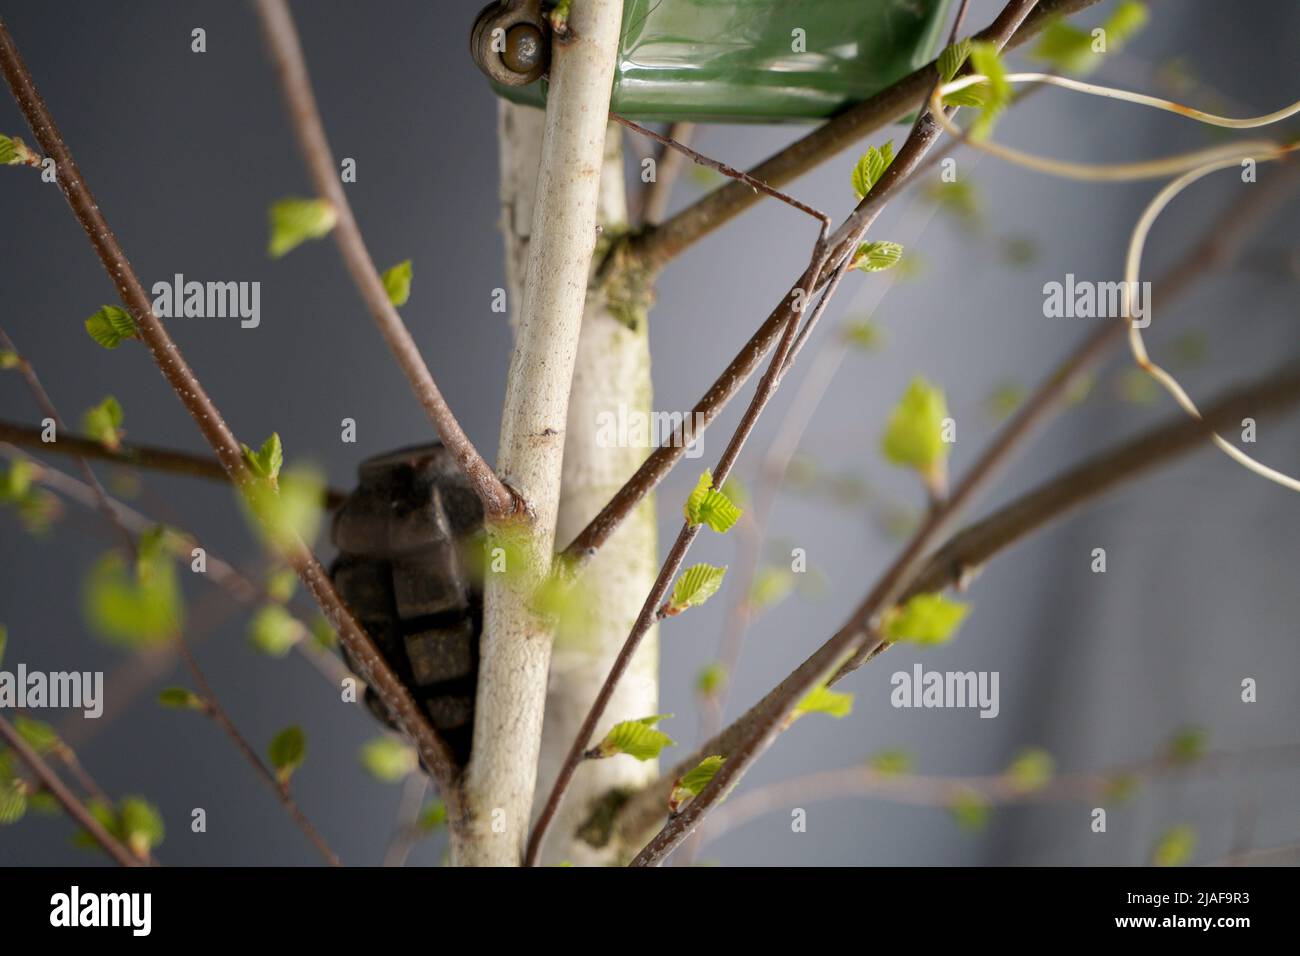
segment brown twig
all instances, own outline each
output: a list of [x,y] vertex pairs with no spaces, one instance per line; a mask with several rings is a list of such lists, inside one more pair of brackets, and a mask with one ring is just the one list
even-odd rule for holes
[[[921,105],[938,74],[933,61],[830,120],[750,170],[749,175],[776,188],[785,185],[884,126],[895,121]],[[741,183],[734,182],[724,185],[657,226],[629,239],[629,254],[651,270],[659,268],[757,202],[759,197]],[[1012,36],[1007,46],[1016,47],[1029,40],[1056,16],[1069,16],[1097,2],[1093,0],[1043,0]],[[997,40],[997,22],[974,36],[976,40]]]
[[43,786],[60,804],[69,815],[87,831],[115,862],[124,867],[137,867],[145,864],[105,830],[51,768],[4,717],[0,715],[0,735],[37,777]]
[[[82,176],[6,26],[0,20],[0,68],[41,149],[55,161],[58,184],[122,300],[137,324],[138,332],[162,372],[216,454],[223,468],[241,491],[251,490],[256,480],[247,466],[240,444],[161,322],[153,313],[150,300]],[[425,762],[439,783],[448,807],[449,823],[454,829],[461,824],[463,815],[457,785],[459,773],[453,754],[333,588],[332,583],[310,550],[298,539],[287,543],[284,556],[335,627],[366,682],[375,689],[399,727],[415,741]]]
[[[117,449],[109,449],[94,440],[73,435],[60,435],[57,441],[48,443],[42,440],[40,429],[6,421],[0,421],[0,440],[18,446],[37,449],[50,453],[104,461],[127,468],[139,468],[227,483],[232,479],[218,460],[210,457],[168,448],[122,442]],[[331,510],[338,507],[347,495],[333,488],[325,491],[325,506]]]
[[756,192],[767,195],[798,210],[819,221],[825,231],[831,228],[831,220],[826,214],[763,182],[744,172],[702,154],[670,136],[663,135],[611,111],[609,115],[611,120],[685,156],[698,165],[714,170],[726,177],[740,182]]
[[211,718],[232,741],[240,753],[272,790],[295,822],[330,866],[343,865],[294,800],[288,783],[281,780],[262,760],[228,715],[195,659],[183,635],[178,633],[175,638],[177,648],[198,687],[202,713]]
[[328,143],[298,35],[288,5],[282,0],[258,0],[256,7],[288,107],[290,121],[317,192],[332,205],[338,215],[333,234],[350,275],[387,344],[428,417],[477,492],[489,517],[505,517],[516,513],[520,504],[467,437],[440,391],[411,334],[390,299],[357,225]]
[[[981,532],[967,539],[960,553],[979,564],[1094,494],[1085,482],[1096,479],[1110,488],[1178,455],[1204,446],[1208,430],[1240,416],[1245,408],[1254,416],[1279,410],[1300,401],[1300,364],[1232,394],[1206,408],[1204,421],[1198,422],[1181,416],[1068,472],[1002,509],[997,524],[983,524]],[[752,761],[778,733],[793,706],[860,642],[870,649],[884,646],[872,623],[880,611],[906,596],[915,577],[886,574],[843,626],[788,677],[737,720],[667,774],[664,780],[634,796],[625,807],[619,831],[636,835],[661,815],[666,804],[665,784],[695,766],[706,754],[726,755],[723,770],[739,761]],[[710,793],[708,788],[667,825],[637,858],[641,865],[656,864],[688,834],[706,810],[697,803]],[[935,574],[940,586],[957,578],[928,570],[933,566],[926,562],[920,574]],[[944,558],[932,567],[950,568]],[[726,780],[736,779],[734,770]]]
[[[33,364],[17,347],[4,329],[0,327],[0,346],[12,353],[16,358],[18,367],[36,403],[45,415],[55,423],[56,437],[67,430],[66,424],[41,382]],[[75,459],[88,485],[94,492],[97,506],[119,532],[126,546],[127,553],[134,558],[135,552],[134,538],[118,519],[108,499],[107,493],[85,457],[78,455]]]

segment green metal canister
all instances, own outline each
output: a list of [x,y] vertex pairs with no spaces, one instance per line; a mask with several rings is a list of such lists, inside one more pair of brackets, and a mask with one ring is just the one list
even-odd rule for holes
[[[622,33],[610,109],[630,118],[649,121],[740,122],[776,122],[821,120],[877,92],[934,57],[949,0],[625,0]],[[499,94],[515,102],[543,106],[546,88],[544,80],[524,86],[493,85]]]

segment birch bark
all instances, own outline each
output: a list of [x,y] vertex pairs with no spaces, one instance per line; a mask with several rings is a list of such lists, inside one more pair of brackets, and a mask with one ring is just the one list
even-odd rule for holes
[[531,607],[530,590],[547,570],[553,553],[570,389],[586,297],[591,260],[597,237],[596,220],[610,91],[621,21],[622,0],[575,0],[569,18],[570,34],[553,44],[550,83],[515,344],[508,373],[497,467],[498,475],[529,503],[530,514],[523,526],[490,529],[495,539],[509,530],[514,547],[508,550],[517,565],[504,574],[488,573],[485,589],[485,610],[472,756],[463,783],[469,821],[452,848],[457,865],[518,865],[522,857],[536,781],[552,636]]

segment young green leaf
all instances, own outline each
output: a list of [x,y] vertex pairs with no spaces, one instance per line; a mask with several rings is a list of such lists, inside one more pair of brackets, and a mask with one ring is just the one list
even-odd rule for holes
[[281,784],[286,785],[294,772],[299,768],[305,759],[306,747],[306,739],[303,730],[298,725],[292,725],[282,730],[273,737],[268,748],[268,756]]
[[381,277],[385,289],[392,304],[397,307],[405,305],[409,299],[412,277],[412,262],[408,259],[384,271]]
[[139,338],[139,331],[134,319],[127,311],[113,305],[106,305],[85,321],[86,330],[92,339],[106,349],[116,349],[124,340]]
[[943,97],[943,103],[948,106],[956,106],[974,108],[983,108],[989,105],[992,99],[991,95],[984,86],[970,86],[947,93]]
[[979,42],[972,44],[970,55],[972,68],[987,78],[987,101],[983,106],[983,111],[971,128],[970,135],[973,140],[987,139],[998,116],[1011,102],[1012,90],[997,47],[993,43]]
[[62,744],[54,727],[48,723],[19,715],[14,717],[13,722],[14,727],[32,749],[42,755],[48,754],[56,750]]
[[1196,831],[1191,826],[1182,825],[1171,828],[1164,833],[1152,851],[1151,861],[1154,866],[1167,867],[1181,866],[1189,862],[1195,851],[1198,840]]
[[949,445],[943,439],[944,420],[949,416],[943,392],[920,377],[915,377],[891,415],[882,438],[882,450],[887,460],[895,465],[914,468],[929,480],[943,465],[949,451]]
[[201,698],[193,692],[183,687],[168,687],[159,692],[158,703],[162,706],[174,709],[183,709],[200,710],[204,709],[204,704]]
[[123,432],[121,426],[124,416],[122,407],[114,396],[108,395],[98,404],[87,410],[82,419],[82,431],[87,437],[91,438],[110,450],[118,450]]
[[900,244],[888,241],[863,242],[854,254],[850,264],[850,268],[869,273],[887,270],[898,264],[905,248]]
[[978,831],[986,826],[991,814],[991,807],[986,797],[973,789],[962,787],[951,797],[948,809],[960,828],[967,831]]
[[139,857],[146,857],[151,850],[163,842],[165,831],[162,816],[156,807],[142,797],[128,796],[120,802],[118,814],[118,826],[115,834]]
[[[109,834],[118,839],[122,838],[118,811],[111,805],[95,797],[84,802],[89,813]],[[86,830],[78,830],[72,837],[73,846],[93,850],[101,850],[102,848],[96,839]]]
[[427,834],[435,831],[445,825],[447,817],[446,805],[440,800],[435,800],[426,806],[422,811],[416,823],[420,830]]
[[893,611],[885,616],[884,628],[885,636],[892,641],[903,641],[926,645],[935,645],[948,642],[970,610],[969,605],[949,600],[938,592],[918,594],[912,597],[900,608],[896,607]]
[[888,749],[880,752],[871,757],[868,763],[872,770],[883,776],[898,776],[910,772],[912,767],[912,756],[907,752],[900,749]]
[[261,652],[271,657],[282,658],[286,656],[304,635],[304,629],[300,622],[281,604],[268,604],[259,609],[251,619],[248,634],[250,642]]
[[168,640],[179,630],[184,618],[182,596],[174,565],[167,556],[141,554],[134,568],[130,567],[118,553],[108,553],[93,567],[86,584],[85,599],[86,616],[92,629],[111,642],[130,647],[141,647]]
[[17,823],[25,815],[28,808],[28,796],[26,786],[21,779],[15,777],[11,779],[0,779],[0,826]]
[[287,198],[274,203],[269,212],[270,230],[269,253],[272,258],[279,258],[307,240],[321,238],[331,231],[337,220],[337,212],[331,203],[322,199]]
[[798,704],[792,713],[794,719],[809,713],[824,713],[838,719],[846,716],[851,713],[853,702],[853,694],[833,691],[824,685],[820,685],[809,692]]
[[1149,12],[1146,4],[1137,0],[1123,0],[1116,7],[1104,23],[1108,42],[1108,50],[1113,51],[1121,47],[1147,24],[1149,17]]
[[743,509],[748,505],[750,498],[749,490],[742,481],[733,474],[725,480],[720,490],[725,495],[736,505]]
[[989,418],[995,422],[1000,422],[1011,416],[1023,403],[1027,395],[1026,390],[1017,383],[1007,381],[998,384],[986,398],[983,404],[985,412]]
[[321,474],[310,468],[292,466],[284,471],[277,480],[278,487],[264,481],[253,482],[245,487],[241,501],[257,533],[273,548],[282,552],[293,547],[295,542],[300,539],[310,545],[319,530],[324,513],[325,487]]
[[330,622],[322,615],[315,615],[309,625],[310,634],[317,645],[326,650],[332,650],[338,646],[338,636]]
[[0,502],[14,504],[18,516],[25,528],[35,535],[43,535],[62,511],[62,507],[58,499],[50,492],[42,488],[28,488],[18,501],[10,501],[0,494]]
[[1046,62],[1056,71],[1081,75],[1090,72],[1099,63],[1099,58],[1092,48],[1092,34],[1058,18],[1048,23],[1030,54],[1031,58]]
[[277,432],[273,432],[256,453],[248,446],[241,443],[245,458],[250,468],[256,476],[270,482],[273,487],[277,484],[284,459],[281,440]]
[[25,459],[17,459],[12,462],[7,470],[0,474],[0,501],[12,504],[17,504],[29,493],[35,473],[34,466],[31,462]]
[[892,139],[879,148],[872,146],[859,159],[852,172],[851,181],[857,199],[861,201],[879,180],[894,158]]
[[62,807],[53,795],[45,791],[39,791],[28,794],[27,803],[29,809],[44,816],[53,816],[62,812]]
[[1173,763],[1183,765],[1194,763],[1204,756],[1208,739],[1208,732],[1204,728],[1192,726],[1181,729],[1171,738],[1166,747],[1166,756]]
[[0,165],[40,165],[39,156],[35,153],[19,138],[0,135]]
[[267,577],[265,587],[267,594],[276,601],[285,602],[290,600],[296,588],[298,581],[296,574],[291,568],[281,567],[270,573]]
[[845,341],[859,350],[866,352],[876,352],[883,345],[884,335],[883,331],[878,324],[869,319],[863,319],[845,324],[843,331]]
[[660,714],[639,719],[619,722],[613,726],[600,743],[585,754],[592,759],[606,758],[619,754],[626,754],[642,761],[656,758],[665,746],[674,746],[676,741],[654,727],[657,723],[672,716],[671,714]]
[[697,693],[704,697],[711,697],[722,689],[726,685],[727,675],[725,667],[719,662],[712,662],[700,670],[696,678],[695,686]]
[[710,782],[724,763],[726,758],[720,755],[712,755],[705,758],[694,768],[675,781],[669,796],[669,808],[671,813],[677,814],[689,800],[698,795]]
[[1006,771],[1007,776],[1018,790],[1028,792],[1039,791],[1049,783],[1054,772],[1054,761],[1050,753],[1040,748],[1029,748],[1018,754]]
[[968,38],[964,38],[945,48],[938,57],[937,66],[942,82],[947,83],[953,80],[970,55],[972,43]]
[[784,566],[765,565],[757,570],[752,583],[749,598],[750,609],[755,612],[765,611],[781,603],[793,592],[795,584],[794,573]]
[[11,370],[19,367],[21,363],[21,358],[18,353],[10,350],[0,350],[0,370]]
[[1130,800],[1140,790],[1140,780],[1136,775],[1129,773],[1120,773],[1109,778],[1106,782],[1103,792],[1106,799],[1119,803]]
[[719,590],[727,570],[726,566],[717,567],[704,563],[693,566],[680,576],[674,587],[666,612],[669,616],[679,614],[688,608],[702,605]]
[[976,233],[983,228],[983,215],[982,202],[976,186],[968,177],[952,182],[936,182],[926,187],[924,191],[925,197],[936,204],[939,210],[952,218],[962,229]]
[[376,780],[386,783],[395,783],[410,775],[418,766],[418,759],[415,749],[395,737],[386,735],[371,739],[361,748],[360,757],[362,765]]
[[713,481],[710,469],[706,470],[701,476],[695,488],[689,496],[684,508],[686,520],[693,525],[705,524],[717,533],[726,533],[741,516],[742,512],[722,491],[713,488]]

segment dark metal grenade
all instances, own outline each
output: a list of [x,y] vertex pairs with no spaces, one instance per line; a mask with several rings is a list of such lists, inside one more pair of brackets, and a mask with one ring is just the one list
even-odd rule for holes
[[[441,443],[403,449],[368,459],[359,466],[359,484],[335,512],[331,537],[339,552],[329,571],[337,591],[375,641],[381,653],[452,748],[462,767],[469,761],[482,615],[482,587],[467,558],[483,527],[483,507],[448,450]],[[367,687],[364,701],[377,717],[392,726],[393,722],[375,693]],[[344,650],[349,668],[357,669]]]

